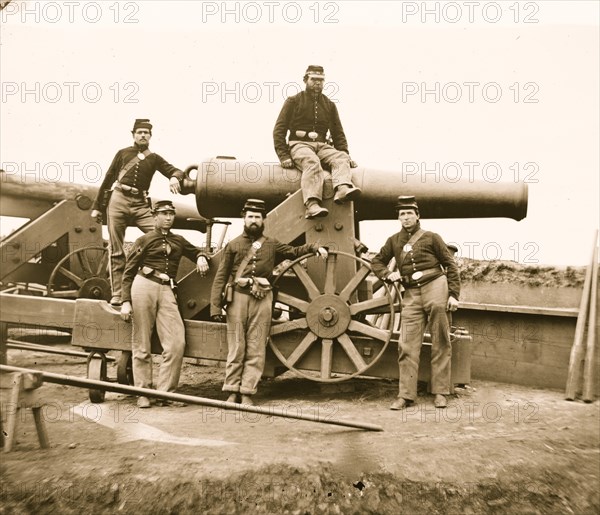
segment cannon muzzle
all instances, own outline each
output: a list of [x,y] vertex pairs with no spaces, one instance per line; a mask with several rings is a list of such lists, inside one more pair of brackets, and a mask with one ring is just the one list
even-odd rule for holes
[[[421,216],[425,218],[473,218],[504,217],[520,220],[526,216],[528,193],[526,183],[474,181],[470,176],[453,181],[425,181],[423,177],[405,174],[398,171],[383,171],[359,167],[353,170],[353,183],[362,189],[362,194],[355,202],[357,220],[396,219],[395,205],[398,195],[414,195],[418,200]],[[258,198],[264,200],[269,211],[275,207],[300,188],[301,173],[296,169],[284,169],[277,163],[244,162],[228,157],[218,157],[187,168],[183,188],[183,194],[194,194],[199,213],[206,217],[239,217],[242,206],[247,198]],[[329,173],[324,190],[324,197],[329,198],[334,194]]]

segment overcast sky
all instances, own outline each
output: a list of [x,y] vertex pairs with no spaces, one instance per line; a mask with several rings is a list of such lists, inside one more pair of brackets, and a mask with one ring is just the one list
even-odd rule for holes
[[[509,259],[531,264],[584,265],[590,261],[593,234],[599,220],[599,2],[538,1],[534,2],[352,2],[214,2],[153,0],[92,2],[67,2],[12,1],[1,13],[1,51],[2,111],[0,119],[0,163],[7,173],[98,184],[117,150],[130,144],[133,119],[149,117],[155,126],[151,148],[180,168],[216,155],[231,155],[247,161],[275,162],[271,131],[285,97],[299,91],[307,64],[321,64],[326,70],[326,92],[337,101],[352,157],[363,167],[414,174],[442,188],[459,173],[488,181],[528,181],[529,192],[528,218],[518,222],[508,219],[425,220],[423,226],[458,244],[464,257]],[[396,221],[361,223],[361,239],[375,251],[398,226]],[[166,180],[157,174],[151,191],[154,197],[170,198]],[[2,234],[11,224],[2,219]],[[177,200],[194,204],[192,197]]]

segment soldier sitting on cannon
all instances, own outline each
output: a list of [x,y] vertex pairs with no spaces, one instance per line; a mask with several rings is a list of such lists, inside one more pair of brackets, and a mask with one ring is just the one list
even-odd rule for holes
[[[301,182],[304,204],[306,208],[305,218],[326,217],[329,211],[321,205],[324,180],[324,174],[321,162],[331,167],[333,185],[336,191],[334,198],[335,203],[342,203],[353,199],[361,193],[361,189],[353,185],[351,168],[358,166],[349,156],[348,145],[336,105],[322,92],[325,78],[323,67],[311,65],[307,69],[303,79],[306,86],[306,90],[287,98],[277,119],[273,133],[275,150],[283,168],[292,168],[296,165],[302,173]],[[329,131],[333,145],[329,144],[327,137]],[[285,140],[289,131],[289,141]]]

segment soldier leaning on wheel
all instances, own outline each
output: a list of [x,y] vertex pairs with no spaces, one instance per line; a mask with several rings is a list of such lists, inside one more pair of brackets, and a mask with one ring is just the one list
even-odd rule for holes
[[[175,209],[171,201],[157,201],[154,206],[153,213],[155,226],[153,230],[145,234],[138,239],[128,257],[123,277],[123,302],[121,308],[121,318],[126,321],[132,320],[132,342],[134,382],[136,387],[152,388],[152,370],[151,335],[155,325],[163,350],[157,385],[158,390],[172,392],[176,390],[179,380],[185,344],[185,334],[184,325],[174,292],[175,280],[181,258],[184,256],[197,263],[197,270],[202,277],[209,269],[208,258],[201,249],[193,245],[181,236],[170,231],[175,218]],[[150,408],[150,400],[144,396],[139,396],[137,405],[141,408]]]
[[316,253],[323,258],[327,258],[327,250],[313,243],[295,247],[280,242],[263,234],[266,214],[265,204],[262,200],[248,199],[243,208],[244,225],[243,234],[230,241],[223,250],[222,258],[215,276],[211,292],[210,314],[213,321],[222,322],[222,299],[230,292],[226,309],[228,352],[223,391],[230,393],[227,401],[245,404],[253,404],[252,396],[257,392],[257,386],[264,370],[266,347],[271,325],[273,292],[269,281],[278,258],[293,259],[308,253]]
[[[372,261],[372,269],[379,278],[391,282],[400,281],[405,289],[402,301],[401,334],[399,345],[399,395],[389,409],[400,410],[416,401],[420,351],[426,326],[430,327],[432,340],[431,363],[431,377],[432,391],[435,395],[434,405],[442,409],[447,403],[445,396],[450,393],[451,352],[449,314],[459,308],[460,280],[457,265],[452,253],[438,234],[420,229],[419,210],[414,196],[399,196],[396,207],[402,230],[388,238],[385,244]],[[392,258],[396,259],[397,269],[391,272],[387,267]]]
[[134,224],[145,233],[154,229],[154,222],[149,203],[148,190],[155,171],[159,172],[170,180],[170,191],[178,194],[181,190],[180,182],[183,178],[183,172],[167,162],[159,155],[149,150],[149,143],[152,136],[152,125],[148,119],[136,119],[132,132],[134,141],[133,146],[119,150],[113,160],[100,187],[98,194],[94,202],[91,217],[101,222],[102,217],[101,210],[106,208],[107,224],[109,235],[109,273],[112,292],[111,304],[117,306],[122,302],[121,290],[122,276],[126,260],[123,244],[127,226]]

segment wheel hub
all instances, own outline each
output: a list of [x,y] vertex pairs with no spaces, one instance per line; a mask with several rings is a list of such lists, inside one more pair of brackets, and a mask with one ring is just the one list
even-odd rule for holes
[[349,307],[346,303],[334,295],[323,295],[313,300],[307,311],[307,320],[308,326],[314,334],[322,338],[335,338],[346,332],[351,319]]

